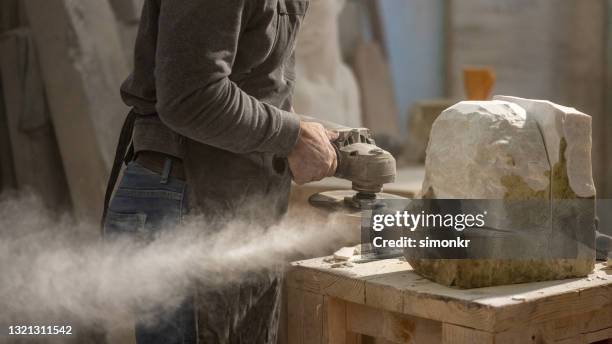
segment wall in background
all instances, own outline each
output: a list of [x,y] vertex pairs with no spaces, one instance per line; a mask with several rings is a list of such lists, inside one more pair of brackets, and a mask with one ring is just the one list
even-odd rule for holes
[[606,77],[605,46],[607,26],[607,0],[566,0],[562,1],[548,0],[507,0],[501,1],[479,0],[450,0],[449,17],[449,60],[448,66],[449,84],[452,96],[461,96],[463,92],[462,68],[467,65],[486,65],[494,68],[498,77],[494,93],[549,100],[565,105],[575,107],[593,117],[593,170],[600,196],[612,196],[610,188],[606,187],[609,159],[607,152],[607,116],[605,106]]
[[399,123],[402,133],[406,132],[406,123],[409,109],[413,102],[424,99],[438,98],[444,96],[445,84],[445,46],[445,22],[445,0],[422,0],[398,1],[378,0],[378,7],[382,18],[381,22],[385,36],[385,44],[394,83],[396,103],[399,109]]

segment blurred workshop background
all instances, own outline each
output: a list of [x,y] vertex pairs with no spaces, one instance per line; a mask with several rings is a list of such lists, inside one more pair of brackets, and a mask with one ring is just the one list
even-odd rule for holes
[[[310,9],[299,37],[296,51],[298,80],[295,95],[296,112],[352,126],[364,126],[373,130],[379,144],[394,153],[401,167],[398,182],[390,191],[410,195],[420,190],[425,151],[432,122],[443,109],[467,97],[475,99],[501,94],[543,99],[574,107],[594,117],[593,150],[594,173],[600,198],[612,197],[612,0],[600,0],[311,0]],[[39,194],[50,208],[61,210],[72,209],[79,218],[99,219],[106,180],[111,167],[117,137],[127,110],[119,96],[119,84],[129,73],[142,0],[0,0],[0,191],[29,190]],[[310,188],[330,188],[334,181],[328,181]]]

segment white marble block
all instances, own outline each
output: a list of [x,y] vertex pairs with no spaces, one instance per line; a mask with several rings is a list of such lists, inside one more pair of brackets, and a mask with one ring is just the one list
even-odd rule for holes
[[528,118],[525,110],[516,104],[500,101],[465,101],[457,104],[444,111],[433,124],[426,156],[426,176],[422,192],[443,199],[453,198],[470,199],[503,199],[513,192],[512,184],[521,183],[522,189],[529,189],[535,194],[546,191],[549,184],[549,178],[546,174],[550,169],[543,141],[536,121],[532,118]]
[[[469,101],[461,102],[445,110],[433,124],[426,156],[426,175],[422,192],[424,198],[449,199],[488,199],[505,201],[495,203],[498,208],[488,210],[503,220],[486,224],[491,227],[516,234],[515,241],[491,242],[491,250],[506,250],[506,256],[513,257],[512,253],[527,250],[526,256],[531,257],[529,249],[551,251],[550,259],[536,258],[521,259],[520,253],[516,258],[448,260],[418,259],[410,260],[417,272],[442,284],[468,288],[585,276],[592,270],[594,262],[594,226],[595,190],[591,166],[591,117],[575,109],[558,105],[548,101],[533,100],[497,95],[493,101]],[[545,233],[537,243],[529,242],[532,234],[518,224],[526,218],[541,220]],[[521,200],[538,201],[538,210],[509,204]],[[553,253],[561,250],[565,254],[561,258]]]
[[[592,138],[591,117],[573,108],[562,106],[549,101],[535,100],[504,96],[495,96],[496,100],[512,102],[524,108],[528,114],[537,122],[542,134],[552,173],[552,197],[561,199],[578,197],[583,198],[590,198],[595,196],[595,188],[592,173],[591,152]],[[560,178],[564,178],[563,174],[567,175],[567,184],[561,183]]]

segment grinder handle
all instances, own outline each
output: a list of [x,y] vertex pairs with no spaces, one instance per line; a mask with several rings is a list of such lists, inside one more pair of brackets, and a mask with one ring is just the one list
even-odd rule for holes
[[336,153],[337,164],[336,171],[334,175],[335,177],[342,178],[343,174],[344,167],[342,163],[343,163],[343,160],[340,149],[340,138],[334,140],[332,140],[331,143]]

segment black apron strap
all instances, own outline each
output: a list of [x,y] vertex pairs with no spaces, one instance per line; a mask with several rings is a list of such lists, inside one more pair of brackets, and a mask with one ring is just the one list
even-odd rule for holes
[[134,156],[134,148],[132,142],[132,136],[135,120],[138,115],[132,110],[128,114],[121,131],[111,172],[107,186],[105,195],[103,212],[101,224],[103,228],[111,198],[123,164],[133,160]]

